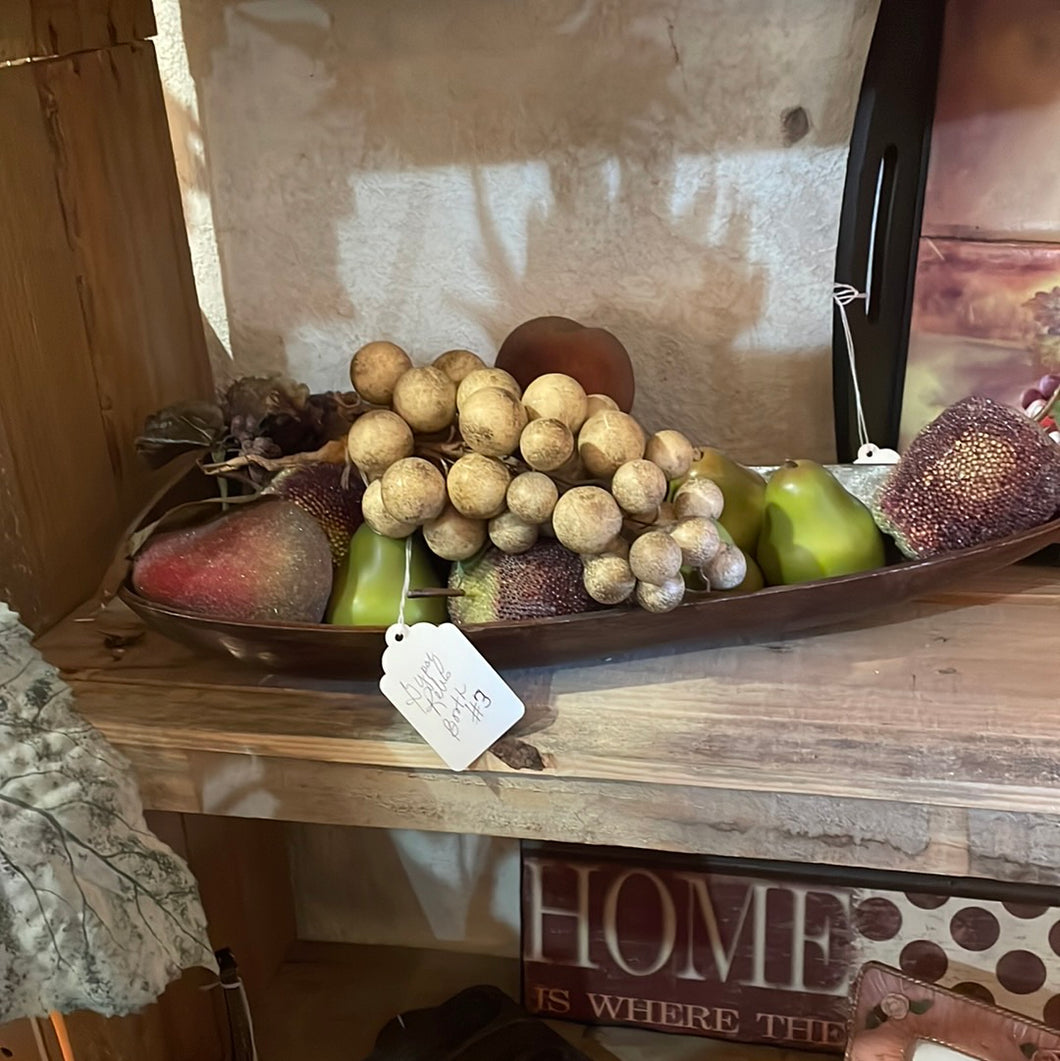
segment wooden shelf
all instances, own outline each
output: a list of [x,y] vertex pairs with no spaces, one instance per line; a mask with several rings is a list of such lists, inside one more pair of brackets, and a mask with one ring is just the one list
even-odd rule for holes
[[[255,1009],[256,1037],[261,1061],[283,1061],[304,1057],[319,1061],[348,1061],[368,1056],[383,1025],[401,1011],[439,1004],[465,987],[489,983],[519,999],[519,966],[517,960],[438,951],[336,944],[297,943]],[[836,1061],[834,1056],[665,1034],[632,1028],[592,1028],[570,1023],[551,1023],[551,1027],[595,1061],[827,1061]]]
[[603,664],[512,672],[508,679],[528,704],[528,741],[541,755],[543,770],[515,770],[490,753],[464,774],[451,774],[369,683],[343,685],[263,676],[222,660],[200,658],[152,633],[116,652],[106,647],[99,624],[70,619],[41,640],[41,649],[67,673],[86,715],[132,760],[148,807],[162,810],[524,837],[1060,883],[1060,839],[1052,819],[1060,802],[1060,722],[1054,661],[1060,615],[1060,569],[1022,564],[906,608],[875,624],[786,642],[618,659]]

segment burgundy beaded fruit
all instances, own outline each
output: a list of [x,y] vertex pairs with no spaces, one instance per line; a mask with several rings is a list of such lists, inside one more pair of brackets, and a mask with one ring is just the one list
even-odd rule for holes
[[892,536],[904,554],[920,559],[968,547],[1033,528],[1053,518],[1060,509],[1060,448],[1035,421],[1009,406],[987,398],[971,397],[953,404],[921,430],[883,484],[872,509],[881,529]]

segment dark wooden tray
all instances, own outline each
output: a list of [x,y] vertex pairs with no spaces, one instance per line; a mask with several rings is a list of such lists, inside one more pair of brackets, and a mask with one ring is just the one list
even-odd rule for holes
[[[856,621],[875,621],[882,611],[1028,557],[1060,539],[1059,519],[1027,532],[929,560],[900,562],[871,572],[739,595],[708,594],[688,600],[672,612],[657,616],[635,607],[622,607],[573,616],[468,626],[463,631],[496,668],[514,668],[601,659],[667,646],[707,647],[778,639]],[[226,654],[241,662],[271,672],[370,680],[379,677],[384,641],[384,627],[339,627],[317,624],[247,623],[206,618],[154,604],[137,595],[127,580],[118,592],[121,599],[150,626],[177,641],[208,652]]]

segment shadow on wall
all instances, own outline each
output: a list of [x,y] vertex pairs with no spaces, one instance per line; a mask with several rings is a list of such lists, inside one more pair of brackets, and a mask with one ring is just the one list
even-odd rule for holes
[[637,412],[648,427],[674,425],[750,460],[831,454],[830,288],[847,140],[876,0],[542,0],[498,4],[489,0],[357,0],[180,0],[189,61],[198,95],[236,371],[286,370],[317,387],[344,386],[351,351],[370,338],[392,337],[423,362],[452,346],[469,346],[490,360],[507,331],[527,317],[555,312],[612,329],[629,347],[638,372]]

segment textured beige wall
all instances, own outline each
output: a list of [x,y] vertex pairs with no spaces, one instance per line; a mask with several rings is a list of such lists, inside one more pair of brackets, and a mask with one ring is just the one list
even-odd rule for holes
[[[628,345],[639,373],[638,415],[651,427],[672,424],[752,460],[831,454],[830,288],[846,143],[877,0],[172,0],[157,0],[161,15],[178,11],[187,53],[169,66],[175,139],[203,160],[182,170],[189,197],[211,205],[197,262],[211,307],[222,283],[224,312],[208,313],[217,330],[229,327],[234,372],[284,367],[318,388],[344,385],[349,354],[367,339],[390,336],[423,361],[456,344],[491,357],[510,327],[533,315],[557,312],[610,328]],[[793,145],[781,115],[800,105],[809,117],[809,131]]]

